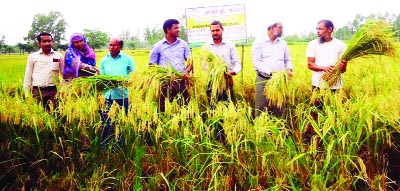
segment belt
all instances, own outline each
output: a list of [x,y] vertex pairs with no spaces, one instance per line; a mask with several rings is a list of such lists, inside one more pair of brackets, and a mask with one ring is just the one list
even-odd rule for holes
[[33,86],[33,89],[47,90],[56,89],[56,86],[49,86],[45,87]]
[[266,79],[270,79],[272,77],[270,76],[265,76],[260,73],[261,72],[256,71],[258,76]]

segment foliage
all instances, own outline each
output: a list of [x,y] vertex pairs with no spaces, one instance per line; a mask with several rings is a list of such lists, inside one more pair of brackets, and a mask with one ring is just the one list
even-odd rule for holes
[[0,42],[0,51],[2,49],[5,44],[5,36],[3,35],[1,35]]
[[45,14],[37,14],[35,15],[31,25],[31,29],[29,31],[27,35],[27,36],[23,38],[30,44],[35,44],[37,35],[41,32],[47,32],[53,35],[53,40],[55,49],[61,42],[61,40],[65,40],[65,34],[64,34],[66,29],[67,23],[60,12],[56,11],[50,11],[49,13]]
[[340,28],[335,31],[334,34],[335,37],[342,40],[350,40],[353,34],[351,28],[348,26],[344,26]]
[[96,29],[91,30],[89,29],[84,29],[84,34],[87,39],[87,42],[91,48],[96,49],[98,49],[106,45],[107,45],[109,39],[107,33],[100,31]]
[[[141,35],[139,34],[135,35],[137,36],[130,35],[132,34],[128,31],[123,31],[120,35],[121,39],[125,40],[124,41],[124,49],[135,49],[144,48],[146,47],[146,43],[141,41],[140,39]],[[138,34],[140,32],[139,30]]]
[[400,13],[394,21],[393,24],[393,29],[395,33],[394,36],[398,38],[396,39],[400,41]]
[[163,38],[164,38],[164,34],[165,36],[163,29],[155,28],[149,29],[151,28],[147,27],[144,30],[144,37],[149,47],[153,45],[157,42]]

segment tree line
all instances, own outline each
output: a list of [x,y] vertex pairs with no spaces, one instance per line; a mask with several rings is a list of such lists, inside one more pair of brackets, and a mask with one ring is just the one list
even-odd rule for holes
[[[30,30],[28,32],[26,37],[24,37],[25,42],[14,45],[9,45],[5,44],[6,37],[3,35],[0,36],[0,53],[14,53],[18,52],[21,54],[34,51],[38,48],[36,41],[36,35],[43,31],[50,32],[54,38],[54,49],[66,50],[68,46],[68,43],[62,43],[63,40],[66,40],[65,35],[65,31],[67,26],[67,22],[63,17],[62,13],[57,11],[50,11],[49,13],[41,14],[36,14],[33,19]],[[367,16],[364,16],[357,14],[354,19],[345,26],[336,29],[333,35],[337,38],[345,41],[350,40],[355,32],[369,19],[383,19],[392,24],[394,33],[396,38],[400,39],[400,15],[391,14],[386,12],[385,14],[371,14]],[[128,49],[140,49],[147,48],[165,36],[162,28],[153,28],[147,27],[142,31],[138,31],[137,35],[132,35],[130,31],[124,31],[119,35],[125,42],[125,47]],[[96,50],[100,49],[106,46],[110,35],[105,32],[95,29],[84,29],[84,34],[87,38],[88,44]],[[292,34],[284,37],[287,42],[308,42],[317,37],[315,31],[311,31],[307,34]],[[255,37],[251,35],[248,40],[250,44],[254,41]],[[181,31],[185,31],[184,25],[181,25]],[[181,33],[183,39],[186,39],[185,33]],[[184,16],[178,20],[183,23]]]

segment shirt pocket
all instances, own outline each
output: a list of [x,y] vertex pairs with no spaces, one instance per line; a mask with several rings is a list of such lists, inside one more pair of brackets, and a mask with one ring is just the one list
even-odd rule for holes
[[53,58],[51,63],[50,66],[51,70],[54,71],[59,71],[60,69],[60,61],[62,60],[55,58]]

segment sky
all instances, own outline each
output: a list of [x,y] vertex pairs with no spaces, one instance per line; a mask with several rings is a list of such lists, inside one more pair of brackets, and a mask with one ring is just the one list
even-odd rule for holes
[[357,13],[363,16],[381,13],[400,14],[400,0],[338,0],[334,1],[314,0],[281,0],[273,1],[247,0],[167,0],[143,0],[139,1],[125,0],[102,1],[96,0],[11,0],[1,6],[0,11],[0,36],[5,35],[5,43],[9,45],[14,45],[20,42],[24,43],[23,37],[25,37],[30,29],[34,16],[38,14],[46,14],[51,11],[57,11],[61,12],[67,24],[65,36],[67,41],[70,35],[75,32],[83,32],[83,29],[97,29],[107,33],[111,36],[119,36],[123,31],[128,31],[133,35],[141,34],[144,28],[148,27],[162,29],[162,25],[165,20],[171,18],[180,18],[184,15],[187,8],[215,6],[239,4],[244,4],[245,8],[247,35],[261,36],[266,33],[267,27],[271,22],[281,21],[284,27],[284,35],[299,34],[307,34],[315,31],[316,24],[319,20],[326,19],[332,20],[336,28],[342,27],[353,21]]

